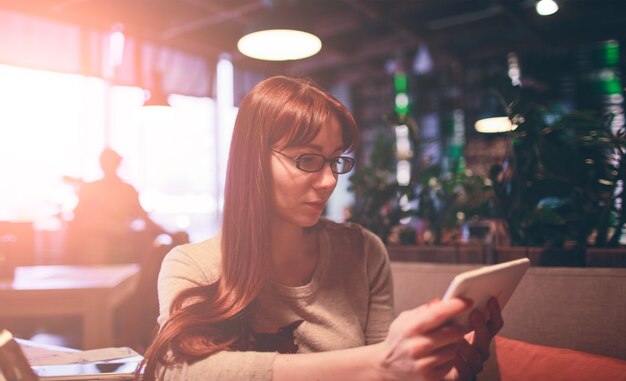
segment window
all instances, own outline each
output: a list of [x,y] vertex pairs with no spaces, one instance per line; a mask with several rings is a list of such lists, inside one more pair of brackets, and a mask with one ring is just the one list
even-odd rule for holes
[[0,103],[2,107],[0,114],[0,191],[0,220],[23,221],[32,221],[41,228],[56,228],[54,217],[75,207],[76,199],[71,185],[63,181],[63,176],[88,178],[96,175],[97,163],[90,157],[89,152],[96,152],[103,146],[103,111],[102,107],[103,85],[100,80],[80,76],[39,71],[0,65]]
[[119,174],[136,187],[140,194],[141,203],[155,221],[169,231],[186,230],[190,235],[191,240],[196,241],[213,235],[219,227],[219,215],[218,200],[222,187],[218,180],[217,132],[215,126],[215,103],[212,99],[173,95],[169,97],[171,109],[142,110],[143,90],[131,87],[115,87],[112,92],[112,107],[111,146],[125,158]]
[[[219,179],[220,161],[227,157],[227,147],[218,147],[218,141],[224,141],[233,128],[226,126],[219,135],[216,126],[215,103],[212,99],[170,95],[171,115],[156,121],[142,118],[143,89],[135,87],[110,87],[102,79],[77,75],[40,71],[0,65],[0,180],[0,220],[19,221],[33,221],[37,230],[61,230],[65,219],[69,219],[77,201],[76,194],[79,184],[70,180],[91,181],[101,176],[97,158],[106,141],[125,158],[119,175],[138,189],[142,205],[160,225],[171,231],[186,230],[192,240],[207,238],[219,228],[219,201],[223,184]],[[236,110],[232,108],[225,120],[232,124]]]

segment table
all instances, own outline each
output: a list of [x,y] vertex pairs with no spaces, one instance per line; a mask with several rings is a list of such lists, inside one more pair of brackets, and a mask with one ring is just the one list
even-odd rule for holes
[[14,280],[0,280],[0,317],[43,317],[63,315],[80,315],[83,321],[82,349],[90,349],[114,346],[114,338],[113,315],[115,307],[135,293],[138,285],[140,268],[138,264],[124,264],[122,265],[96,266],[25,266],[16,268]]

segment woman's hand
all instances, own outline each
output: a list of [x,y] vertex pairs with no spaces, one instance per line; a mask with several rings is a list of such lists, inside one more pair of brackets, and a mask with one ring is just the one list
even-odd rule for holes
[[491,341],[496,334],[500,331],[503,326],[503,321],[500,308],[496,299],[492,297],[487,304],[489,315],[488,322],[479,311],[475,310],[470,314],[470,321],[474,330],[466,335],[464,340],[459,346],[459,350],[457,355],[453,361],[454,366],[444,379],[449,380],[470,380],[477,374],[482,371],[484,362],[490,357],[489,349]]
[[401,313],[391,324],[387,338],[382,342],[376,344],[335,351],[301,354],[276,355],[273,365],[272,379],[276,381],[299,379],[306,380],[329,380],[430,381],[446,379],[455,380],[469,380],[482,369],[483,362],[488,356],[489,343],[502,326],[500,310],[495,300],[489,303],[490,320],[485,321],[480,314],[472,314],[471,320],[475,332],[464,337],[464,329],[460,326],[450,323],[452,318],[471,307],[472,302],[455,298],[450,300],[421,306]]
[[[445,302],[430,303],[402,313],[392,322],[387,338],[382,344],[384,357],[380,362],[379,368],[383,380],[440,380],[451,371],[463,343],[467,343],[464,338],[462,327],[446,323],[453,317],[471,307],[471,302],[456,298]],[[476,340],[476,344],[483,348],[483,337]]]

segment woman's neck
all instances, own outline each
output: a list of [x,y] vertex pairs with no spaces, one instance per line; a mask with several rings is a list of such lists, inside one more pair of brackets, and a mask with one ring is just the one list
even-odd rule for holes
[[282,284],[290,286],[295,286],[307,284],[311,279],[317,264],[319,249],[316,229],[306,229],[290,224],[278,222],[274,224],[273,230],[272,249],[272,258],[273,264],[272,279]]

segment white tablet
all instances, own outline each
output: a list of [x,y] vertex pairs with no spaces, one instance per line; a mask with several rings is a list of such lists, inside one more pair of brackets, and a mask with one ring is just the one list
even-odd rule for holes
[[454,322],[464,327],[468,333],[472,329],[469,320],[469,315],[474,307],[479,310],[487,320],[488,318],[487,302],[492,297],[496,298],[501,309],[503,309],[527,270],[530,264],[528,257],[521,259],[483,267],[458,274],[452,281],[444,295],[442,300],[448,300],[454,297],[462,297],[473,301],[473,308],[464,312],[456,316]]

